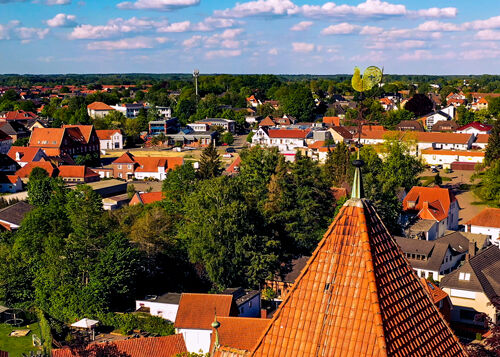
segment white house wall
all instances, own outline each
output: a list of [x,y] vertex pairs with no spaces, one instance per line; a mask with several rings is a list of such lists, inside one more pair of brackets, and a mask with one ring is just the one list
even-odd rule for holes
[[209,352],[210,348],[211,336],[211,330],[193,329],[186,329],[178,328],[176,332],[183,334],[186,345],[188,352],[193,353],[200,353],[200,350],[204,354]]

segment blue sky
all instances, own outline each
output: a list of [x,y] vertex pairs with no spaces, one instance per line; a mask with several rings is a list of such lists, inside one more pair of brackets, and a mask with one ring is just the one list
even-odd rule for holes
[[385,73],[428,74],[500,74],[500,0],[338,0],[333,1],[317,0],[92,0],[0,0],[0,73],[110,73],[125,72],[156,73],[189,72],[198,67],[202,73],[300,73],[323,74],[350,73],[354,66],[376,65],[385,67]]

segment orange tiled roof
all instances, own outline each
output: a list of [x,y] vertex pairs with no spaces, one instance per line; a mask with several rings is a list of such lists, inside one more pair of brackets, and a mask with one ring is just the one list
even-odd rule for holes
[[31,172],[35,167],[39,167],[45,170],[46,170],[50,177],[55,177],[55,166],[51,163],[47,161],[37,161],[35,162],[31,161],[33,162],[28,162],[25,166],[19,169],[16,173],[19,177],[24,178],[28,178],[31,173]]
[[431,297],[434,303],[435,304],[448,297],[447,293],[445,293],[445,292],[430,281],[424,278],[420,278],[421,282]]
[[86,107],[91,110],[104,111],[110,111],[114,110],[113,108],[106,104],[102,102],[93,102]]
[[[430,202],[439,201],[445,212],[448,213],[450,208],[451,202],[456,201],[456,199],[452,192],[448,188],[434,187],[424,187],[414,186],[409,192],[403,201],[403,211],[409,210],[420,211],[423,207],[424,202]],[[409,202],[415,202],[415,207],[410,209]]]
[[83,136],[87,142],[88,143],[90,139],[92,132],[94,129],[93,125],[63,125],[63,128],[78,128]]
[[448,216],[447,211],[445,212],[439,200],[435,200],[437,201],[429,202],[425,201],[422,205],[422,209],[418,212],[418,217],[422,219],[434,220],[441,221],[447,217]]
[[397,244],[390,235],[369,201],[362,199],[351,199],[343,206],[305,267],[252,351],[251,356],[359,356],[391,356],[395,357],[412,356],[468,356],[436,308]]
[[32,112],[28,112],[21,110],[18,110],[14,111],[10,111],[5,114],[5,119],[8,120],[25,120],[34,119],[38,117],[37,115]]
[[161,201],[163,198],[163,193],[161,192],[145,192],[143,193],[136,193],[129,203],[130,206],[138,204],[150,204],[152,203]]
[[102,140],[110,140],[112,135],[113,135],[118,132],[118,133],[122,134],[122,133],[121,129],[115,129],[113,130],[96,130],[96,133],[99,139]]
[[323,123],[327,124],[331,124],[335,126],[340,126],[340,117],[323,117]]
[[415,135],[417,142],[427,142],[431,143],[435,142],[439,143],[460,144],[466,144],[469,140],[472,134],[451,133],[441,132],[414,132],[411,134]]
[[292,129],[270,129],[268,132],[269,137],[272,138],[295,138],[304,139],[308,134],[310,130]]
[[74,178],[86,178],[99,176],[99,174],[87,167],[83,165],[61,165],[63,166],[59,166],[59,177]]
[[276,125],[272,118],[268,116],[259,123],[259,126],[272,126]]
[[199,294],[183,293],[181,297],[174,327],[179,328],[212,330],[211,324],[214,320],[215,312],[218,317],[226,317],[237,314],[237,310],[232,295],[216,294]]
[[70,348],[56,349],[52,350],[52,357],[84,357],[111,356],[146,357],[173,357],[179,354],[183,354],[188,352],[186,346],[182,333],[173,335],[160,337],[138,338],[134,339],[117,341],[109,343],[92,344],[87,347],[84,353],[72,352]]
[[476,143],[485,143],[487,144],[489,140],[489,134],[478,134],[476,137]]
[[62,140],[66,129],[60,128],[34,128],[30,137],[29,146],[33,147],[37,147],[58,148],[61,146]]
[[12,146],[9,151],[7,155],[14,160],[16,160],[16,153],[20,153],[20,157],[21,156],[19,161],[24,162],[28,162],[32,161],[41,149],[36,147],[26,147]]
[[464,224],[469,225],[487,227],[491,227],[500,228],[500,208],[485,208],[479,213],[467,222]]
[[134,155],[127,151],[128,152],[123,153],[122,156],[121,156],[112,162],[114,164],[121,164],[125,163],[126,164],[131,163],[135,163],[135,159]]
[[240,166],[241,164],[241,160],[240,156],[237,156],[236,158],[229,166],[226,170],[226,173],[230,174],[234,174],[238,172],[236,168]]
[[308,144],[308,148],[313,149],[317,149],[321,147],[325,146],[325,141],[317,141],[313,143],[309,145]]
[[379,100],[381,104],[392,105],[394,104],[393,101],[388,98],[384,97],[385,98],[382,98]]
[[134,157],[135,162],[139,165],[136,170],[138,172],[158,172],[158,167],[164,167],[166,170],[173,169],[183,164],[183,157]]
[[[256,344],[259,338],[271,320],[267,319],[238,317],[217,317],[218,322],[220,323],[220,327],[218,328],[219,340],[219,345],[222,347],[228,347],[239,350],[246,351],[250,351]],[[211,346],[210,351],[212,351],[215,340],[215,329],[213,329],[211,339]]]

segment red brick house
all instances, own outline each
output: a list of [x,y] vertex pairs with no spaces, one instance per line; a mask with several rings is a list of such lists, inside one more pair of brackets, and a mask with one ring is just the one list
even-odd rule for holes
[[62,178],[64,182],[71,183],[87,183],[99,181],[100,177],[98,173],[87,167],[82,165],[64,165],[58,167],[58,172],[59,170],[58,176]]

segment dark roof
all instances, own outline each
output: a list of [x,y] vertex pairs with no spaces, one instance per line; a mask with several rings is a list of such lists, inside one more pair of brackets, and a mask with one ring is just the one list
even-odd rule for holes
[[4,208],[0,210],[0,220],[8,222],[19,226],[25,215],[31,211],[35,207],[26,202],[22,201]]
[[310,256],[302,256],[298,258],[291,260],[291,262],[282,265],[280,273],[275,276],[275,280],[284,282],[289,283],[294,283],[297,278],[298,277],[310,258]]
[[439,272],[444,260],[444,258],[449,247],[449,243],[446,241],[438,241],[440,240],[430,241],[422,240],[398,237],[395,237],[396,241],[400,246],[404,253],[412,254],[425,255],[426,259],[419,259],[407,258],[413,268],[435,271]]
[[[495,297],[500,295],[500,267],[500,249],[496,246],[490,246],[466,262],[459,268],[444,277],[441,282],[441,286],[449,288],[453,288],[465,290],[483,292],[490,300]],[[459,279],[461,273],[470,273],[470,280],[463,280]]]
[[454,131],[458,129],[458,125],[455,121],[451,120],[448,120],[444,121],[439,121],[435,124],[432,127],[432,131]]
[[181,295],[180,293],[167,293],[152,299],[145,299],[145,300],[168,304],[174,304],[178,305],[180,301]]
[[404,120],[395,126],[399,130],[404,130],[421,131],[425,131],[421,122],[416,120]]
[[260,294],[260,291],[256,290],[246,290],[240,287],[238,288],[230,288],[226,289],[221,293],[223,294],[232,295],[235,302],[238,307],[250,300],[253,299],[256,295]]

